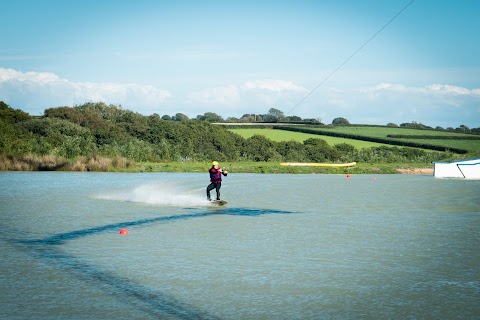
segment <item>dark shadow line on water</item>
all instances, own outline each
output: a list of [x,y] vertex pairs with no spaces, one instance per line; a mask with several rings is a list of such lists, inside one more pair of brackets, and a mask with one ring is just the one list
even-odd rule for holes
[[144,219],[127,222],[122,222],[96,227],[57,234],[47,238],[42,239],[24,240],[18,242],[29,243],[40,243],[52,245],[61,245],[66,241],[75,239],[112,230],[135,226],[152,224],[158,222],[172,222],[181,220],[185,220],[204,217],[221,214],[225,215],[246,216],[253,217],[268,214],[292,214],[293,212],[279,210],[263,209],[231,208],[226,208],[221,210],[204,212],[191,214],[183,214],[164,217],[160,217],[149,219]]
[[17,240],[16,242],[32,250],[37,257],[60,264],[64,269],[71,270],[75,274],[110,294],[110,291],[105,289],[106,286],[114,291],[114,297],[120,299],[146,313],[158,318],[173,317],[180,319],[220,319],[220,318],[179,300],[173,296],[160,291],[151,289],[134,283],[129,279],[116,275],[110,271],[104,271],[81,259],[63,252],[58,245],[64,244],[66,240],[71,240],[123,227],[145,225],[160,222],[170,222],[217,215],[227,215],[253,217],[269,214],[293,214],[293,212],[278,210],[238,208],[222,208],[218,210],[208,211],[192,214],[178,215],[111,224],[97,227],[58,234],[44,239],[28,240]]
[[58,263],[65,269],[70,270],[82,279],[93,284],[96,288],[112,294],[110,290],[114,291],[113,296],[118,299],[135,307],[152,316],[160,318],[173,317],[180,319],[221,319],[184,302],[180,301],[173,296],[157,290],[153,290],[141,285],[134,284],[126,278],[116,275],[112,272],[99,269],[79,258],[67,254],[58,248],[43,244],[34,244],[29,248],[34,249],[36,255],[40,258]]

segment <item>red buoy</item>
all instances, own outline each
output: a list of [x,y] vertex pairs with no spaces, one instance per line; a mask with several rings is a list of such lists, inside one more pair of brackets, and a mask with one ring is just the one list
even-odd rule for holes
[[128,230],[126,229],[121,229],[119,233],[123,235],[127,235],[128,234]]

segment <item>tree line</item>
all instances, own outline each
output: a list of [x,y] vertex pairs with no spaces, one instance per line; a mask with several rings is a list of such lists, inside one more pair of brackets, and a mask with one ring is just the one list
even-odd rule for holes
[[[305,124],[324,125],[319,118],[302,118],[296,115],[286,116],[281,110],[274,108],[270,108],[267,114],[245,114],[239,118],[231,117],[224,119],[218,114],[211,112],[207,112],[202,115],[197,115],[195,120],[206,121],[214,123],[292,123]],[[391,122],[385,125],[388,127],[398,127],[414,129],[419,129],[443,131],[463,133],[469,133],[480,134],[480,128],[470,128],[463,124],[456,128],[450,127],[444,128],[439,126],[433,127],[414,121],[410,122],[402,123],[400,125]],[[165,115],[161,117],[165,120],[182,121],[190,120],[189,117],[181,113],[178,113],[173,116]],[[334,125],[350,125],[349,120],[343,117],[335,117],[330,124]]]
[[113,158],[120,157],[139,162],[204,161],[265,161],[324,162],[423,162],[436,161],[445,157],[445,153],[428,152],[418,149],[390,147],[383,147],[358,150],[348,143],[331,146],[321,138],[307,139],[303,143],[293,141],[275,142],[259,134],[246,139],[206,120],[189,120],[178,121],[167,120],[157,114],[146,116],[122,108],[118,106],[101,103],[87,103],[73,107],[61,107],[45,109],[43,116],[32,116],[20,110],[15,110],[0,101],[0,154],[11,157],[28,154],[43,156],[50,155],[73,159],[77,157],[102,157]]
[[[214,123],[246,123],[263,122],[267,123],[286,122],[296,122],[314,124],[322,124],[319,118],[316,119],[312,118],[301,119],[303,118],[294,115],[290,116],[285,116],[281,110],[274,108],[270,108],[267,114],[245,114],[239,118],[235,117],[229,117],[225,119],[221,116],[213,112],[206,112],[202,115],[198,115],[192,120],[206,121]],[[174,115],[164,115],[161,117],[163,120],[176,121],[186,121],[191,119],[188,116],[182,113],[177,113]]]

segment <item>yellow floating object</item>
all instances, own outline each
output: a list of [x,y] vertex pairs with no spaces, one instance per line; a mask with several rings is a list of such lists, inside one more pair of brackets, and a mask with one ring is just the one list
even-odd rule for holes
[[356,164],[356,162],[353,162],[349,163],[344,163],[340,164],[332,163],[280,163],[281,166],[302,166],[321,167],[348,167],[355,166]]

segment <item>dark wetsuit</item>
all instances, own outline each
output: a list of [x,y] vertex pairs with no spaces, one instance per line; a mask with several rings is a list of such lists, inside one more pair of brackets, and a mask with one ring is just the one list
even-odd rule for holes
[[221,169],[216,169],[213,167],[209,170],[210,178],[210,182],[211,182],[208,186],[206,191],[208,200],[211,200],[210,193],[211,190],[216,189],[216,200],[220,200],[220,191],[222,179],[222,174],[227,177],[227,173],[219,170]]

